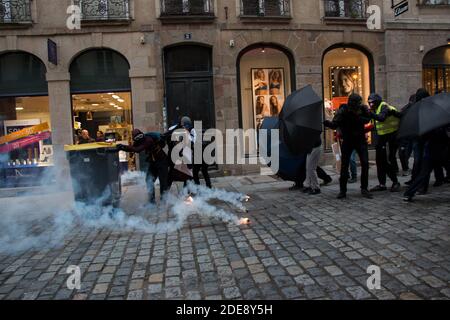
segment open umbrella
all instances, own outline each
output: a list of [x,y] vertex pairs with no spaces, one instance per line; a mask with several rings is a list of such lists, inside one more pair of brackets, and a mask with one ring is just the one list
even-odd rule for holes
[[323,101],[314,91],[311,85],[309,85],[292,93],[286,100],[280,113],[279,117],[280,121],[279,126],[281,139],[286,145],[290,152],[296,155],[307,152],[312,149],[315,144],[319,141],[322,130],[323,112]]
[[[277,175],[284,180],[295,181],[297,175],[301,166],[303,165],[306,160],[306,154],[294,155],[290,152],[285,143],[279,140],[276,144],[279,149],[279,169]],[[270,134],[272,129],[279,129],[279,119],[276,117],[269,117],[264,119],[261,128],[268,130],[267,141],[267,145],[259,144],[260,152],[260,156],[262,153],[271,155],[274,145],[273,146],[270,144],[271,138]]]
[[437,128],[450,124],[450,93],[441,93],[421,100],[410,107],[401,118],[397,138],[420,136]]

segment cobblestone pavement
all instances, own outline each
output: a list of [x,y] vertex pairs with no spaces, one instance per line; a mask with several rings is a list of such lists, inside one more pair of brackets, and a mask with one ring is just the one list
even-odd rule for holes
[[[263,176],[215,178],[215,186],[245,193],[252,196],[248,206],[251,225],[238,227],[225,224],[215,219],[192,217],[179,232],[155,235],[138,232],[123,232],[77,228],[68,234],[64,246],[58,249],[24,252],[12,255],[0,255],[0,299],[450,299],[450,184],[431,191],[429,195],[418,197],[415,203],[402,203],[400,193],[380,192],[371,200],[361,198],[356,184],[350,185],[348,200],[337,200],[336,175],[332,185],[323,187],[321,195],[309,196],[297,191],[288,191],[290,183]],[[369,290],[365,284],[369,275],[365,272],[369,265],[378,265],[381,269],[381,290]],[[70,265],[81,266],[81,290],[68,290],[66,268]]]

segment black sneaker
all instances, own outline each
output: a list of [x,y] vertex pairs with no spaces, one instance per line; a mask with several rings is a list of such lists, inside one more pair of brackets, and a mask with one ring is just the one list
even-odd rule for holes
[[403,201],[406,202],[413,202],[413,198],[409,196],[404,196]]
[[387,189],[387,187],[386,186],[378,185],[370,189],[370,193],[371,192],[386,191]]
[[356,183],[357,182],[357,178],[355,177],[354,177],[350,179],[349,178],[348,183],[353,184],[351,183]]
[[366,198],[369,199],[373,199],[373,197],[371,193],[367,190],[363,190],[365,189],[361,190],[361,195]]
[[319,189],[311,189],[311,192],[310,190],[309,195],[316,195],[321,193],[321,190]]
[[332,182],[332,178],[330,176],[329,178],[324,180],[322,184],[324,186],[325,186]]
[[293,186],[289,187],[290,192],[291,191],[298,190],[303,190],[304,186],[303,188],[303,185],[294,184]]
[[340,192],[337,197],[337,199],[345,199],[346,197],[346,193],[342,192]]
[[444,183],[444,181],[435,181],[435,184],[434,182],[433,187],[439,187],[443,185]]
[[398,183],[394,183],[391,188],[390,191],[393,192],[399,192],[400,190],[400,183],[396,182]]
[[305,188],[304,188],[302,192],[305,193],[310,193],[313,189],[309,187]]

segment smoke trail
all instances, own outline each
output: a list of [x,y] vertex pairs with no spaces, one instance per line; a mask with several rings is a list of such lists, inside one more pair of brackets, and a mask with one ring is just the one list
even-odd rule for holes
[[[140,206],[133,212],[111,206],[103,206],[104,201],[109,197],[110,190],[106,189],[102,195],[92,203],[72,202],[67,202],[67,193],[51,193],[47,198],[43,197],[40,201],[16,201],[8,200],[8,211],[0,218],[0,253],[16,253],[31,249],[47,249],[57,247],[64,244],[65,237],[77,227],[99,229],[107,228],[111,230],[123,232],[168,233],[176,231],[182,228],[190,216],[196,215],[211,218],[215,218],[226,223],[239,224],[239,218],[234,214],[211,204],[212,201],[220,201],[245,212],[245,208],[241,202],[245,199],[245,195],[217,189],[210,189],[190,184],[178,194],[171,192],[164,195],[162,203],[158,206],[147,203]],[[124,184],[134,183],[137,188],[146,190],[146,175],[142,172],[128,172],[121,176]],[[167,216],[167,221],[159,222],[152,222],[151,218]],[[193,200],[186,203],[186,199],[192,192]],[[57,181],[57,185],[63,183],[67,188],[67,182]]]

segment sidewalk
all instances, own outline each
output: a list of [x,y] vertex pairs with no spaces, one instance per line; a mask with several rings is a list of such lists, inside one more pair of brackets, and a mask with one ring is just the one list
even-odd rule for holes
[[[228,225],[215,219],[192,216],[179,232],[155,235],[138,232],[120,232],[103,229],[97,230],[77,227],[68,234],[63,248],[51,250],[29,251],[12,255],[0,254],[0,299],[450,299],[450,185],[430,189],[430,195],[416,197],[415,203],[402,203],[402,193],[381,192],[371,200],[360,197],[359,184],[349,184],[348,200],[337,200],[337,177],[334,173],[332,184],[322,188],[322,194],[315,196],[306,195],[298,191],[287,191],[292,183],[265,176],[226,177],[212,179],[215,187],[248,194],[252,199],[246,204],[251,224],[247,226]],[[145,200],[145,190],[136,186],[128,186],[124,191],[123,206],[132,211],[136,204]],[[66,268],[70,265],[81,266],[81,290],[68,290]],[[381,268],[381,290],[369,290],[366,285],[369,275],[366,271],[371,264]],[[0,200],[2,207],[13,201],[25,201],[19,198],[5,198]],[[44,205],[46,200],[41,197],[36,206]],[[369,186],[373,186],[377,183],[372,175]],[[400,178],[402,184],[407,178]]]

